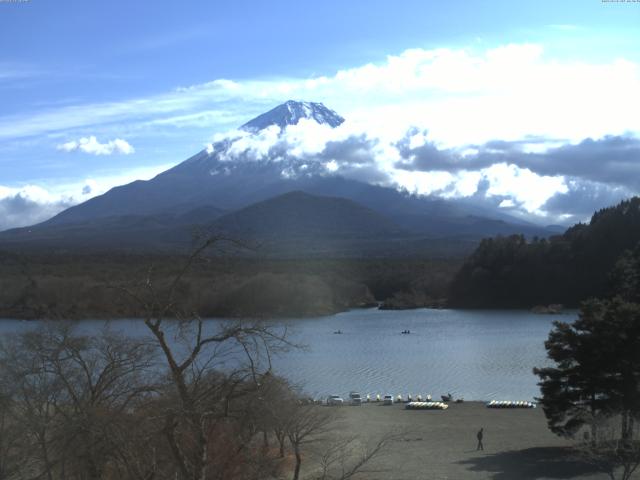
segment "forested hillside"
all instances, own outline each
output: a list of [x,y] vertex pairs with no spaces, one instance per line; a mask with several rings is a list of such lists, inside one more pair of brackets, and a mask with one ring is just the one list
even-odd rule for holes
[[[196,311],[204,317],[282,317],[323,315],[392,300],[390,306],[423,306],[441,300],[460,263],[456,260],[400,259],[354,259],[282,260],[235,257],[206,257],[197,262],[179,284],[179,304],[188,311]],[[145,314],[127,295],[123,295],[120,287],[143,284],[151,277],[158,292],[164,291],[184,266],[187,258],[176,256],[104,255],[36,255],[24,256],[0,252],[0,318],[63,318],[68,319],[141,317]]]
[[452,305],[466,307],[530,307],[543,304],[560,303],[570,306],[576,306],[584,299],[595,296],[602,297],[610,294],[611,277],[615,268],[625,268],[620,262],[629,261],[633,256],[627,252],[634,249],[640,241],[640,198],[634,197],[613,207],[602,209],[594,214],[589,224],[577,224],[560,236],[528,241],[521,235],[485,239],[468,259],[454,279],[451,290],[450,301]]

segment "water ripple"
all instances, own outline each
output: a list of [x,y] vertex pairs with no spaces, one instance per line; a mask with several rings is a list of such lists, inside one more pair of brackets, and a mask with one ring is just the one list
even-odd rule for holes
[[[345,395],[354,390],[372,394],[415,395],[429,393],[435,397],[450,391],[465,398],[486,400],[496,398],[529,399],[539,395],[536,378],[532,373],[532,367],[547,364],[544,342],[547,338],[554,316],[543,316],[521,311],[467,311],[422,309],[424,310],[383,312],[376,310],[357,310],[333,316],[295,321],[296,337],[311,347],[311,353],[292,352],[276,360],[277,371],[289,378],[305,385],[307,391],[318,396],[336,393]],[[403,329],[412,330],[410,335],[400,334]],[[343,330],[343,335],[331,334],[337,330]],[[564,315],[563,320],[572,320]]]

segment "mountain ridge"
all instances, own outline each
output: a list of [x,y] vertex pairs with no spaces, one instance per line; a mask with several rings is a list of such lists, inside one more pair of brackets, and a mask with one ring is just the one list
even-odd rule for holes
[[272,238],[295,237],[314,237],[318,239],[343,236],[354,237],[407,235],[390,219],[370,209],[350,200],[338,197],[319,196],[300,191],[292,191],[248,206],[242,209],[226,214],[214,222],[213,228],[217,230],[244,235],[249,234]]
[[[204,227],[221,217],[290,192],[303,192],[312,196],[340,198],[357,206],[342,202],[343,212],[359,209],[364,218],[371,216],[363,208],[375,213],[381,225],[391,221],[397,230],[412,238],[439,239],[451,237],[479,238],[499,234],[522,233],[529,236],[546,236],[556,233],[539,226],[526,224],[507,215],[490,214],[479,207],[455,201],[416,196],[388,187],[379,186],[329,173],[291,156],[280,156],[257,160],[250,158],[246,152],[235,153],[230,159],[227,154],[234,140],[226,139],[193,155],[186,160],[147,181],[139,180],[113,188],[104,194],[68,209],[41,224],[0,233],[0,248],[21,238],[29,244],[38,244],[43,248],[55,237],[57,247],[64,246],[66,231],[68,245],[91,247],[91,241],[105,244],[93,230],[102,228],[104,237],[112,239],[115,249],[128,234],[138,239],[139,245],[144,248],[145,237],[143,225],[151,225],[147,236],[150,249],[157,243],[165,245],[188,245],[188,235],[176,233],[178,228]],[[344,119],[320,103],[289,101],[244,124],[241,128],[256,129],[277,125],[281,128],[292,125],[305,118],[334,127],[340,125]],[[343,229],[343,238],[354,237],[349,223],[336,219]],[[139,218],[139,226],[132,222],[131,218]],[[358,224],[352,214],[352,224]],[[375,232],[368,223],[368,231]]]

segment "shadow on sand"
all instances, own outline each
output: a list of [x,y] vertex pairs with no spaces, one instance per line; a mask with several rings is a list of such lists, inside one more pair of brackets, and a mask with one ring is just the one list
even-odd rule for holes
[[570,479],[586,475],[601,473],[597,468],[576,458],[571,449],[564,447],[539,447],[520,450],[503,452],[492,454],[483,454],[457,463],[467,466],[470,471],[477,472],[493,473],[492,478],[496,480],[509,480],[513,479],[530,480],[541,478],[558,479]]

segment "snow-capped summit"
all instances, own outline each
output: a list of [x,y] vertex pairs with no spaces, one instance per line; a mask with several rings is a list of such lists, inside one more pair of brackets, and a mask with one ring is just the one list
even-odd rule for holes
[[344,122],[344,118],[339,115],[334,111],[325,107],[322,103],[308,102],[301,102],[290,100],[282,104],[244,124],[241,128],[252,132],[256,132],[275,124],[282,129],[289,125],[295,125],[303,118],[315,120],[318,124],[326,124],[332,127],[336,127]]

